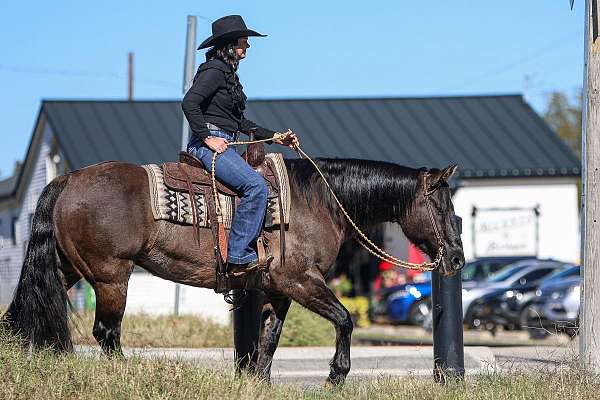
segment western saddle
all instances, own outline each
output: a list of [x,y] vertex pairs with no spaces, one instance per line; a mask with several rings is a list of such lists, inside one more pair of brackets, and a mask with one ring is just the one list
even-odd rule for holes
[[[209,220],[213,239],[216,263],[216,283],[215,292],[220,293],[228,293],[231,289],[231,277],[227,271],[227,235],[222,221],[218,218],[214,193],[211,172],[207,170],[199,159],[189,153],[182,151],[179,158],[179,162],[169,162],[162,164],[165,185],[172,190],[188,193],[192,203],[194,240],[199,244],[200,240],[196,201],[195,194],[202,194],[206,200]],[[263,143],[253,143],[248,146],[246,151],[242,156],[254,170],[263,176],[266,181],[269,192],[269,198],[276,196],[280,211],[280,256],[281,266],[285,261],[284,255],[285,243],[285,224],[283,216],[284,209],[283,205],[282,192],[273,161],[266,157]],[[266,215],[265,224],[256,242],[256,248],[259,260],[257,269],[245,273],[245,288],[261,288],[269,281],[268,268],[273,258],[269,250],[270,240],[270,231],[266,233],[265,228],[273,228],[270,215]],[[217,180],[216,185],[218,193],[230,196],[235,196],[235,205],[239,205],[239,194],[229,188]]]

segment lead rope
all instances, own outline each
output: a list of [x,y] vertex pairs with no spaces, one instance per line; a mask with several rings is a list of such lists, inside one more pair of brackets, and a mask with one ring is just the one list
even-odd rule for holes
[[[321,170],[311,157],[308,156],[299,146],[295,148],[301,157],[305,158],[312,164],[323,180],[340,209],[351,225],[359,235],[361,239],[357,242],[374,256],[383,261],[386,261],[394,265],[408,269],[422,271],[433,271],[441,262],[444,247],[431,212],[428,196],[432,193],[425,193],[429,216],[434,228],[435,233],[439,244],[437,256],[433,262],[413,263],[399,259],[381,249],[367,237],[352,219],[339,200]],[[222,222],[222,218],[219,198],[216,185],[215,169],[216,159],[219,153],[214,152],[212,159],[211,174],[214,198],[219,222]],[[230,145],[244,145],[272,141],[273,138],[248,141],[238,141],[227,143]],[[291,129],[284,133],[276,132],[274,138],[291,133]]]

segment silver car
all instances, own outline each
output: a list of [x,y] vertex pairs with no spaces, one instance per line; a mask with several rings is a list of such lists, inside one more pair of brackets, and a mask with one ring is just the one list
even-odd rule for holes
[[540,280],[559,269],[563,269],[572,265],[561,262],[552,260],[524,260],[511,264],[494,274],[484,281],[480,282],[465,282],[463,285],[462,297],[463,311],[463,316],[465,323],[469,323],[469,315],[470,307],[473,301],[481,297],[504,288],[510,289],[516,286],[524,286]]
[[541,338],[555,332],[564,332],[572,337],[577,334],[580,300],[580,293],[581,279],[579,276],[579,268],[575,267],[573,270],[567,271],[556,279],[551,279],[542,283],[536,292],[536,296],[528,311],[528,326],[531,338]]

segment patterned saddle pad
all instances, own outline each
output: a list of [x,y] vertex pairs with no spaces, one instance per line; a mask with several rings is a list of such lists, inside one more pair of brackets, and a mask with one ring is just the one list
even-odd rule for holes
[[[192,203],[188,192],[173,191],[165,185],[163,172],[160,166],[156,164],[141,165],[146,170],[149,183],[151,208],[155,220],[165,220],[186,225],[193,225]],[[266,157],[272,159],[282,195],[284,223],[289,225],[289,215],[291,199],[288,176],[283,157],[280,153],[268,153]],[[269,191],[265,222],[266,228],[281,224],[281,212],[276,191],[275,193],[269,185]],[[230,229],[235,209],[236,198],[219,192],[219,197],[222,213],[223,224],[226,229]],[[196,193],[194,194],[197,210],[198,225],[202,227],[210,227],[210,223],[205,195]],[[206,194],[212,196],[212,192]]]

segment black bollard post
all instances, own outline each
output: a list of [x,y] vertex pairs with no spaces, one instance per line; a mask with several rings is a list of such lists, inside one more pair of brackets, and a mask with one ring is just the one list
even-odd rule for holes
[[260,330],[262,306],[264,299],[264,293],[259,290],[247,290],[246,298],[242,299],[244,290],[234,290],[234,295],[236,300],[241,299],[241,304],[233,312],[233,320],[235,356],[235,360],[236,370],[238,373],[245,369],[252,374],[258,356],[258,346]]
[[464,372],[463,321],[462,306],[462,279],[460,271],[453,277],[445,277],[436,272],[432,272],[432,296],[433,330],[434,376],[436,382],[444,383],[448,379],[464,379]]

